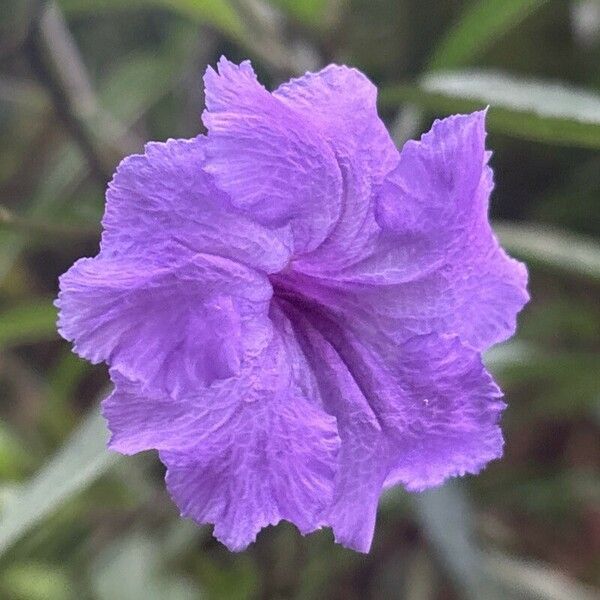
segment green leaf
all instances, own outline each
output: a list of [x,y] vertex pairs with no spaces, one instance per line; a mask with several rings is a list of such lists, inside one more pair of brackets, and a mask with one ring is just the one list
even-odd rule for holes
[[537,349],[529,343],[517,340],[511,341],[497,345],[486,351],[484,357],[485,366],[492,370],[499,370],[513,367],[515,365],[525,364],[529,361],[536,355]]
[[59,0],[59,4],[67,15],[75,15],[87,13],[110,12],[119,12],[147,8],[163,7],[197,21],[212,25],[223,33],[236,38],[243,34],[244,28],[243,24],[239,16],[227,0],[129,0],[125,2],[118,0]]
[[600,281],[600,245],[591,238],[554,229],[539,225],[522,225],[502,223],[495,223],[494,228],[503,246],[517,257],[521,258],[529,263],[568,274],[576,275],[594,281]]
[[549,0],[478,0],[470,5],[455,26],[451,28],[446,36],[437,47],[430,61],[429,70],[452,69],[465,66],[470,63],[495,42],[543,5]]
[[56,324],[57,312],[50,299],[37,299],[10,309],[0,312],[0,346],[4,346],[49,340],[57,337]]
[[[486,0],[475,0],[465,11],[459,20],[447,33],[437,45],[426,69],[426,73],[435,71],[460,68],[474,62],[500,39],[549,0],[497,0],[493,2]],[[398,146],[402,146],[406,141],[417,135],[422,115],[409,97],[405,99],[410,103],[400,110],[401,119],[392,130],[393,137]]]
[[516,137],[570,146],[600,148],[600,96],[589,91],[551,82],[519,79],[508,75],[482,71],[461,71],[429,74],[425,76],[419,85],[398,85],[383,89],[380,95],[380,102],[383,107],[394,107],[405,102],[418,104],[437,112],[451,113],[472,111],[489,105],[488,130]]
[[507,599],[512,597],[501,594],[497,586],[484,571],[484,556],[476,544],[474,537],[474,514],[468,498],[463,488],[463,483],[454,480],[447,483],[442,487],[424,492],[414,496],[413,501],[417,517],[440,562],[461,590],[465,599],[476,600],[484,598],[491,600]]
[[12,546],[15,542],[56,509],[67,499],[86,488],[116,462],[117,456],[106,449],[107,430],[103,419],[97,410],[89,415],[61,449],[57,452],[43,468],[10,499],[2,513],[0,521],[0,555]]

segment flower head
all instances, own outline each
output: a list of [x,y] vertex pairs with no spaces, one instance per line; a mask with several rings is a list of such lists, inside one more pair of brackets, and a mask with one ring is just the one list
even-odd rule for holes
[[61,279],[59,330],[81,357],[108,364],[115,389],[102,405],[111,433],[110,448],[126,454],[156,448],[167,468],[166,485],[182,513],[200,523],[214,523],[214,535],[234,551],[247,547],[262,527],[286,518],[304,533],[329,525],[339,543],[366,552],[372,540],[378,499],[384,487],[400,484],[415,492],[439,484],[451,476],[475,473],[503,452],[499,418],[504,407],[499,390],[481,363],[481,352],[514,333],[516,314],[527,301],[525,267],[505,255],[492,233],[486,212],[493,183],[485,143],[485,111],[435,121],[431,131],[398,152],[376,112],[376,89],[358,70],[333,65],[285,84],[271,94],[259,84],[248,61],[236,66],[222,58],[217,69],[205,72],[207,136],[148,144],[143,155],[130,156],[121,163],[108,189],[101,248],[97,257],[80,259]]

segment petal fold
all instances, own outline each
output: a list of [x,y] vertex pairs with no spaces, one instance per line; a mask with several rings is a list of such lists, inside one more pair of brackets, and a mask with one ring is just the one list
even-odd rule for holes
[[345,268],[359,261],[371,252],[379,231],[374,214],[374,199],[385,177],[397,164],[398,152],[377,112],[376,99],[378,90],[360,71],[344,66],[331,65],[316,73],[309,73],[280,86],[273,94],[281,101],[310,121],[315,128],[321,132],[333,149],[341,171],[343,184],[343,203],[339,220],[325,242],[315,252],[299,258],[295,263],[295,269],[323,277],[339,277]]
[[233,206],[229,197],[215,186],[213,179],[204,169],[206,158],[206,137],[200,136],[190,140],[169,140],[163,143],[153,142],[146,145],[144,154],[129,156],[121,162],[108,188],[101,247],[103,255],[130,259],[135,258],[165,266],[198,253],[208,253],[234,260],[268,273],[280,271],[289,261],[292,242],[289,231],[282,229],[268,229],[244,215]]
[[330,343],[300,314],[295,314],[294,319],[303,349],[316,376],[325,409],[336,417],[341,443],[332,501],[323,516],[324,522],[332,528],[336,542],[360,552],[368,552],[372,541],[379,498],[384,481],[390,470],[387,442],[377,417],[346,365]]
[[266,346],[273,331],[267,315],[272,289],[266,277],[237,263],[217,256],[196,254],[193,258],[168,268],[100,256],[93,259],[81,259],[60,278],[60,291],[57,303],[59,310],[58,332],[73,343],[75,352],[94,363],[104,361],[130,379],[142,381],[148,388],[179,395],[197,387],[206,386],[216,379],[231,377],[238,372],[246,354],[254,349]]
[[205,75],[206,101],[207,109],[203,115],[203,121],[208,130],[207,157],[206,170],[213,175],[219,187],[231,196],[233,204],[256,222],[268,227],[282,227],[289,225],[293,233],[295,255],[314,249],[324,241],[338,220],[341,206],[341,178],[339,168],[333,152],[320,133],[303,115],[292,110],[259,84],[248,61],[238,66],[222,58],[216,71],[209,67]]
[[323,519],[332,527],[337,541],[358,551],[367,552],[372,539],[378,500],[383,487],[401,483],[410,491],[420,491],[440,484],[449,477],[477,472],[490,461],[501,456],[503,444],[499,421],[504,406],[500,391],[482,365],[479,353],[461,343],[457,337],[432,334],[414,337],[401,344],[390,342],[375,333],[371,336],[355,332],[324,315],[309,317],[290,302],[284,308],[296,328],[304,351],[315,374],[326,410],[336,417],[341,444],[332,502]]
[[242,371],[237,377],[216,381],[208,388],[181,399],[147,393],[139,383],[129,380],[114,370],[110,373],[116,381],[116,390],[103,404],[103,412],[112,433],[110,447],[126,454],[157,447],[162,461],[167,467],[167,487],[182,514],[200,524],[213,523],[215,536],[232,550],[241,550],[254,540],[259,530],[282,519],[293,522],[304,535],[324,525],[323,515],[331,503],[340,442],[335,419],[322,408],[318,391],[286,318],[275,310],[271,316],[276,328],[270,344],[242,366]]

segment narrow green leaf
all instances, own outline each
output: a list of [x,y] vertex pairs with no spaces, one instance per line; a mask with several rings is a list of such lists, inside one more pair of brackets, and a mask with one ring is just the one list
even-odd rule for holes
[[577,275],[595,281],[600,281],[600,245],[591,238],[554,229],[539,225],[522,225],[502,223],[495,223],[494,228],[504,247],[516,256],[523,259],[529,263],[571,274]]
[[0,312],[0,346],[5,346],[26,343],[43,341],[57,337],[56,326],[57,313],[56,309],[52,304],[52,300],[44,298],[34,300],[10,309]]
[[224,33],[237,38],[243,34],[245,29],[243,22],[228,0],[153,0],[157,5],[162,5],[193,19],[208,23],[219,29]]
[[464,598],[471,600],[487,599],[492,600],[508,599],[513,596],[501,594],[499,588],[484,571],[484,556],[476,544],[474,537],[474,515],[468,497],[463,489],[463,483],[453,480],[440,487],[414,496],[413,500],[416,514],[426,535],[433,547],[439,561],[461,590]]
[[532,112],[544,117],[569,120],[596,125],[600,124],[600,96],[587,90],[574,88],[562,83],[534,80],[526,80],[499,73],[472,70],[474,71],[437,73],[426,76],[422,84],[427,91],[445,94],[456,97],[478,100],[483,99],[513,110],[523,112]]
[[40,521],[57,509],[66,499],[86,488],[116,462],[118,456],[106,450],[107,430],[103,419],[98,411],[94,411],[73,434],[59,452],[27,483],[12,497],[2,512],[0,520],[0,555]]
[[67,239],[89,239],[100,235],[99,228],[91,227],[87,224],[71,225],[65,225],[54,221],[44,220],[37,220],[22,216],[8,209],[4,206],[0,204],[0,228],[17,231],[29,236],[34,237],[57,240],[63,243]]
[[524,80],[498,73],[477,71],[464,71],[431,74],[424,77],[420,85],[399,85],[383,89],[380,95],[380,102],[383,107],[395,107],[405,102],[415,103],[438,112],[468,112],[489,105],[488,130],[527,139],[543,141],[562,145],[600,148],[600,96],[589,91],[560,84],[535,80]]
[[477,0],[468,7],[455,26],[451,28],[434,52],[429,65],[429,70],[452,69],[465,66],[469,64],[484,51],[500,38],[549,0]]
[[244,27],[239,16],[227,0],[130,0],[126,2],[119,0],[59,0],[59,4],[67,15],[77,15],[89,13],[130,11],[134,9],[163,7],[193,19],[212,25],[223,33],[236,38],[242,34]]
[[[447,33],[437,45],[426,69],[426,73],[435,71],[453,69],[466,66],[477,61],[485,51],[494,45],[497,41],[548,1],[549,0],[497,0],[493,2],[489,0],[473,0],[457,22]],[[423,103],[407,98],[408,104],[400,109],[400,120],[392,134],[399,147],[417,134],[422,116],[416,105],[428,106]],[[440,110],[437,106],[433,106],[433,110]],[[457,109],[449,108],[450,112]]]
[[7,423],[0,421],[0,481],[20,478],[23,472],[30,466],[31,460],[31,454],[27,449],[25,445],[9,427]]
[[513,367],[515,365],[525,364],[536,356],[538,349],[529,343],[517,340],[510,341],[493,347],[485,353],[484,358],[485,365],[490,369],[494,371]]

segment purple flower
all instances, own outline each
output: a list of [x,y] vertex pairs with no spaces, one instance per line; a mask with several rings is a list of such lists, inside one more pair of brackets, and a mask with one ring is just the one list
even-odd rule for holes
[[248,61],[237,66],[222,58],[217,72],[209,68],[205,74],[207,136],[147,144],[144,154],[124,159],[109,186],[100,254],[79,260],[61,279],[59,330],[79,354],[94,363],[108,362],[115,390],[102,406],[112,434],[109,447],[125,454],[156,448],[167,469],[166,484],[182,515],[201,523],[214,523],[214,535],[234,551],[245,548],[262,528],[286,518],[304,534],[329,525],[339,543],[363,552],[370,548],[381,489],[400,483],[413,492],[440,484],[448,477],[477,472],[502,453],[503,440],[498,422],[504,406],[500,391],[482,365],[480,352],[514,334],[516,314],[527,301],[525,266],[509,258],[498,245],[487,220],[488,201],[493,185],[485,143],[485,111],[436,121],[431,131],[398,152],[376,112],[376,89],[359,71],[334,65],[291,81],[271,93],[259,84]]

